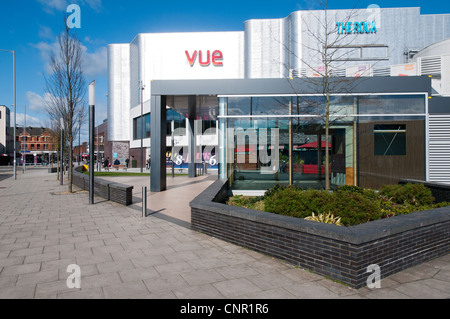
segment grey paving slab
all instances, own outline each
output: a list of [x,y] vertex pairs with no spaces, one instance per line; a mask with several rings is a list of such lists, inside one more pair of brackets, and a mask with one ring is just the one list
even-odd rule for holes
[[[360,299],[417,299],[422,298],[437,299],[450,298],[450,255],[445,256],[400,272],[382,280],[380,289],[363,288],[355,290],[318,275],[285,263],[281,261],[191,230],[186,227],[186,217],[179,217],[190,208],[186,204],[208,184],[206,180],[171,179],[167,193],[149,196],[165,213],[150,214],[147,218],[142,218],[138,202],[128,207],[96,198],[95,205],[89,205],[87,192],[76,189],[74,193],[68,194],[66,185],[62,186],[46,170],[30,169],[24,174],[19,174],[16,182],[10,178],[0,179],[0,198],[2,202],[0,209],[0,298],[24,299],[35,298],[86,299],[123,298],[174,299],[234,298],[271,299],[327,299],[331,298]],[[67,267],[73,264],[79,265],[81,272],[81,289],[67,288]],[[145,182],[128,180],[138,185]]]
[[248,294],[264,291],[249,280],[245,278],[240,278],[238,279],[233,279],[219,282],[212,285],[223,295],[227,298],[238,298]]
[[77,290],[57,294],[57,298],[60,299],[104,299],[105,295],[102,288],[89,288],[87,289],[75,289]]
[[135,281],[133,282],[129,282],[121,283],[104,287],[103,288],[104,293],[106,298],[111,299],[141,299],[148,298],[149,292],[145,284],[141,281]]
[[175,288],[173,292],[177,298],[182,299],[223,299],[224,297],[213,285],[209,284],[199,285],[191,286],[184,288],[176,289]]

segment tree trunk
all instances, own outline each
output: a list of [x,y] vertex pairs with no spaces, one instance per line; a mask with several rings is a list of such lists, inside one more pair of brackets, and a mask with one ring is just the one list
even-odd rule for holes
[[59,162],[60,156],[58,151],[57,153],[57,179],[59,182],[60,178],[60,167]]
[[[326,109],[325,131],[325,145],[326,143],[325,150],[325,171],[324,169],[325,175],[325,189],[328,190],[330,189],[330,168],[329,161],[330,163],[329,148],[329,132],[330,104],[330,97],[329,93],[327,93],[326,98],[326,104],[327,102]],[[328,87],[328,82],[327,85]]]
[[69,174],[68,178],[69,180],[68,185],[68,189],[69,193],[72,193],[73,189],[72,184],[73,186],[73,143],[72,139],[69,143],[69,148],[70,146],[69,153],[69,171],[68,169]]

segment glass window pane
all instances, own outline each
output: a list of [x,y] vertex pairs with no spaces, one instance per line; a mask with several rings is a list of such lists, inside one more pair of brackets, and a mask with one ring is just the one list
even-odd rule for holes
[[362,96],[358,98],[359,112],[361,114],[425,114],[425,99],[423,95],[409,96],[411,95],[405,95],[403,96]]
[[402,155],[406,155],[406,125],[402,124],[378,124],[374,126],[374,154],[377,156]]

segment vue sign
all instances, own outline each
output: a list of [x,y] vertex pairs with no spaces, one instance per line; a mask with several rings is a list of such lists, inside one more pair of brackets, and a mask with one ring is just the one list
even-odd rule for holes
[[197,50],[192,53],[192,54],[187,50],[186,49],[185,53],[188,60],[190,66],[193,68],[198,58],[198,63],[203,67],[207,67],[212,63],[214,66],[219,67],[223,66],[223,54],[220,50],[216,50],[211,54],[209,49],[206,54],[201,50],[197,51]]

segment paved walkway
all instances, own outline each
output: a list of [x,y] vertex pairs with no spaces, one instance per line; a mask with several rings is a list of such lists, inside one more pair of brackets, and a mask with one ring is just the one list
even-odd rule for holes
[[[450,298],[450,255],[432,261],[399,273],[382,280],[380,289],[363,288],[355,290],[330,280],[272,258],[193,231],[177,224],[152,215],[143,219],[138,209],[98,199],[95,205],[88,205],[88,193],[81,191],[71,194],[66,194],[67,186],[60,186],[53,175],[44,170],[30,168],[24,176],[20,171],[15,182],[11,173],[0,171],[0,298],[106,298],[209,299],[252,298],[281,299],[300,298]],[[81,289],[71,289],[67,287],[68,272],[67,267],[72,264],[80,265],[81,272]],[[170,198],[166,205],[167,210],[178,203],[177,198]],[[180,195],[186,190],[179,186]]]
[[125,184],[134,186],[133,193],[133,203],[130,207],[138,210],[142,210],[142,187],[147,185],[148,214],[165,219],[186,227],[190,228],[191,214],[189,204],[192,200],[217,179],[217,176],[209,175],[201,176],[194,179],[184,176],[178,176],[172,177],[167,175],[167,190],[163,192],[152,193],[149,188],[150,176],[143,177],[135,176],[111,177],[101,177],[101,179]]

